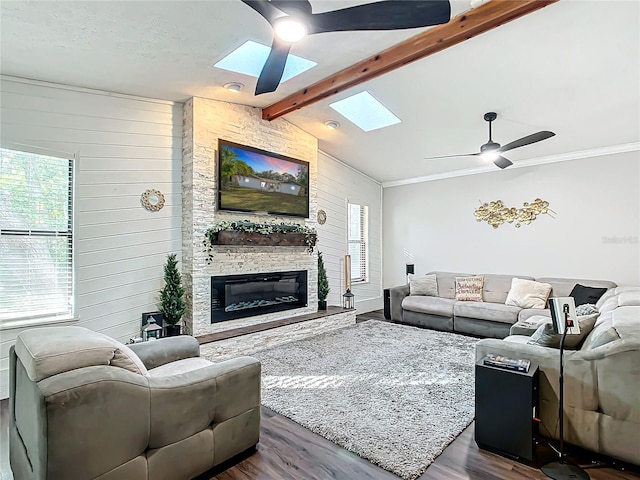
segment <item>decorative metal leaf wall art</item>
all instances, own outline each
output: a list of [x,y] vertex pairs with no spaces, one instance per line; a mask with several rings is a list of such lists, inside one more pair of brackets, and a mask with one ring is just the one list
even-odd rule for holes
[[484,203],[473,212],[478,222],[485,221],[494,228],[506,223],[515,223],[515,227],[518,228],[523,224],[530,224],[539,215],[546,214],[554,218],[555,212],[549,208],[549,202],[536,198],[532,203],[524,202],[522,208],[506,207],[501,200],[492,201],[488,203]]

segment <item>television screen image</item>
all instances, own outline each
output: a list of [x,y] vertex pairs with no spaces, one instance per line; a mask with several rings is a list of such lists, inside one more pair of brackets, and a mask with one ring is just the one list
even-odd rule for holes
[[273,153],[219,139],[218,152],[218,177],[219,181],[218,200],[218,209],[223,210],[301,217],[307,218],[309,214],[309,163]]

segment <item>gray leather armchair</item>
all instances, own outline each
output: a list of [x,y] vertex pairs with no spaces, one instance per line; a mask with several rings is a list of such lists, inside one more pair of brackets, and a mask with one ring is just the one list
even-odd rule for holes
[[169,480],[190,479],[256,445],[259,439],[260,419],[260,363],[252,357],[242,357],[215,364],[199,357],[199,344],[194,338],[185,336],[168,338],[128,347],[104,335],[79,327],[50,327],[25,331],[19,335],[10,353],[10,461],[15,479],[112,480]]

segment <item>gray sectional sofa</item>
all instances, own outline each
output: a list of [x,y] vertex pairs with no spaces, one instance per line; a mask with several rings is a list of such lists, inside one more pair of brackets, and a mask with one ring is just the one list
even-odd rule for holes
[[[409,285],[398,286],[390,289],[391,320],[399,323],[445,331],[457,332],[484,337],[503,338],[509,335],[511,326],[520,320],[525,320],[535,315],[550,315],[548,309],[525,309],[505,304],[514,277],[522,279],[552,284],[551,296],[567,296],[577,283],[593,287],[616,288],[616,284],[611,281],[544,277],[540,278],[518,275],[481,274],[442,272],[429,272],[436,275],[438,292],[438,296],[410,295]],[[483,302],[455,301],[455,278],[473,275],[480,275],[484,276]]]
[[[564,350],[564,439],[570,443],[635,464],[640,466],[640,287],[617,287],[606,292],[596,304],[600,312],[593,329],[586,337],[578,350]],[[476,347],[476,360],[481,361],[486,354],[495,354],[537,362],[540,368],[539,401],[540,434],[557,439],[559,435],[558,408],[559,396],[559,349],[529,343],[530,337],[512,334],[503,340],[489,339],[480,340]]]

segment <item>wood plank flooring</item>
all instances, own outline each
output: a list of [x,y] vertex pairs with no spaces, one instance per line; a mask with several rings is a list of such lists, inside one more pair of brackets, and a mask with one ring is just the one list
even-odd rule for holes
[[[396,476],[376,466],[265,407],[262,407],[262,425],[260,442],[256,450],[245,455],[200,476],[196,480],[399,480]],[[548,478],[539,470],[479,449],[473,438],[474,426],[472,423],[431,465],[418,480],[543,480]],[[591,464],[592,453],[581,452],[577,459],[588,472],[593,480],[640,480],[640,474],[634,466],[634,471],[622,471],[605,464]],[[5,480],[11,479],[8,463],[8,400],[1,400],[0,408],[0,479]],[[374,318],[378,320],[385,320],[381,312],[374,312],[359,317],[358,321]]]

